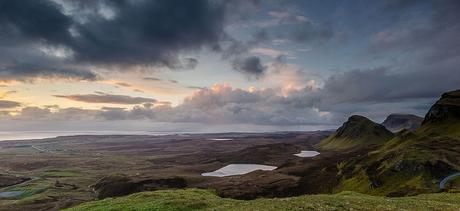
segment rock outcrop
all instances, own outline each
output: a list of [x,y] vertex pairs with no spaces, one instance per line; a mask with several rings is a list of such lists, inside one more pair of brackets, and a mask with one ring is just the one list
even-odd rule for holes
[[145,179],[131,178],[125,175],[111,175],[102,178],[97,181],[94,185],[90,186],[98,199],[102,199],[110,197],[121,196],[126,195],[137,192],[146,191],[151,191],[160,189],[181,188],[185,188],[187,185],[186,179],[178,177],[167,178],[149,179]]

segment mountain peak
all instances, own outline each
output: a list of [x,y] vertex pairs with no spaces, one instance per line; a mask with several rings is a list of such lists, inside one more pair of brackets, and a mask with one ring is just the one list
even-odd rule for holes
[[389,130],[393,132],[397,132],[402,130],[405,129],[412,131],[416,130],[415,129],[419,128],[423,120],[423,118],[415,115],[409,114],[391,114],[383,121],[382,125],[386,127]]
[[385,127],[372,121],[365,117],[357,115],[353,115],[332,135],[318,144],[318,147],[325,149],[331,149],[335,150],[340,149],[349,149],[362,146],[367,146],[371,145],[380,144],[392,138],[394,134],[386,129]]
[[375,123],[363,116],[358,115],[354,115],[350,117],[349,117],[347,121],[336,131],[336,137],[345,138],[359,138],[363,133],[364,132],[375,127],[376,128],[382,127],[382,126]]

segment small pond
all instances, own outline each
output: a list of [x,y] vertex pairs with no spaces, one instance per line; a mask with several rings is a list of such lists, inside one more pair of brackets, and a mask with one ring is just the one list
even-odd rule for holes
[[209,140],[218,141],[230,141],[234,139],[228,138],[214,138]]
[[0,198],[10,198],[17,197],[24,193],[24,191],[2,191],[4,192],[0,192]]
[[277,168],[276,166],[263,165],[255,164],[230,164],[226,166],[212,172],[208,172],[200,174],[203,176],[207,176],[222,177],[229,176],[246,174],[257,170],[269,170],[267,171],[273,170]]
[[295,156],[302,157],[314,157],[320,154],[319,152],[315,151],[301,151],[300,153],[294,154]]

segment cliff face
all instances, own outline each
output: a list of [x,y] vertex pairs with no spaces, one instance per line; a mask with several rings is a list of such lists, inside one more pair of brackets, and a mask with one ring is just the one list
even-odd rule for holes
[[450,120],[460,120],[460,90],[444,93],[438,101],[431,107],[424,120],[422,124],[436,123],[445,121]]

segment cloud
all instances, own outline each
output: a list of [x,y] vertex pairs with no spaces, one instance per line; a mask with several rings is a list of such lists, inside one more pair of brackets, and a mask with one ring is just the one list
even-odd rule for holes
[[196,86],[186,86],[186,88],[193,89],[203,89],[206,87]]
[[54,97],[63,98],[71,100],[83,102],[88,103],[98,103],[119,104],[133,104],[150,103],[154,103],[158,101],[152,98],[134,97],[123,95],[114,95],[102,93],[98,93],[96,94],[72,95],[54,95]]
[[145,79],[143,80],[152,81],[162,81],[162,79],[154,77],[146,77],[142,79]]
[[13,108],[21,106],[21,103],[13,101],[5,100],[0,100],[0,109],[11,108]]
[[[244,1],[235,2],[200,0],[195,1],[177,0],[140,1],[130,1],[126,0],[116,1],[97,0],[93,1],[68,1],[37,0],[24,2],[10,1],[1,1],[0,6],[0,22],[2,34],[0,36],[0,73],[2,80],[27,80],[31,78],[65,78],[77,80],[97,80],[96,74],[89,67],[125,67],[134,65],[150,67],[155,66],[167,67],[173,69],[194,69],[198,63],[198,59],[187,57],[181,57],[182,54],[193,53],[204,48],[219,49],[222,40],[229,39],[229,35],[225,33],[224,28],[227,15],[234,16],[239,7]],[[130,68],[120,68],[126,71]]]
[[292,31],[287,34],[284,35],[285,37],[293,40],[298,42],[307,43],[321,43],[332,39],[335,35],[333,30],[332,27],[326,24],[319,24],[308,21],[302,23],[297,27],[295,27]]
[[2,32],[0,36],[0,81],[20,80],[24,81],[36,78],[61,78],[83,80],[95,80],[97,75],[89,70],[62,62],[64,54],[58,52],[63,49],[69,49],[65,47],[72,41],[72,37],[68,30],[73,24],[71,18],[62,13],[59,6],[53,2],[42,0],[24,2],[12,1],[2,1],[0,4],[0,29]]
[[18,92],[14,90],[9,90],[11,91],[1,92],[0,93],[0,99],[2,99],[6,97],[8,95],[13,94]]
[[270,11],[266,14],[272,19],[258,21],[248,25],[254,25],[258,27],[264,28],[267,34],[266,36],[274,38],[276,40],[286,40],[293,41],[301,43],[318,44],[328,41],[332,39],[338,35],[332,26],[333,25],[318,22],[314,21],[310,18],[299,13],[294,11]]
[[[460,23],[457,21],[460,17],[458,11],[460,8],[460,3],[457,1],[446,0],[433,2],[430,5],[432,13],[427,14],[426,18],[421,18],[417,16],[411,16],[400,20],[396,23],[374,34],[370,43],[370,51],[375,54],[383,54],[389,52],[416,52],[421,61],[430,62],[440,62],[454,57],[458,57],[460,38],[457,36],[460,32]],[[420,1],[389,1],[395,4],[399,4],[408,5],[405,7],[423,6],[428,2]]]
[[114,84],[125,87],[131,87],[131,85],[127,83],[122,82],[118,82]]
[[210,88],[203,88],[195,91],[193,95],[186,98],[182,104],[173,107],[169,102],[160,102],[147,98],[134,98],[126,96],[94,94],[88,95],[80,95],[58,96],[63,98],[90,103],[136,104],[130,109],[111,107],[106,107],[99,109],[61,108],[57,107],[50,108],[26,107],[19,110],[17,115],[8,117],[12,119],[18,119],[26,121],[37,120],[45,120],[49,121],[58,120],[100,120],[104,121],[125,120],[150,120],[157,122],[220,124],[246,124],[269,125],[331,125],[328,114],[301,102],[302,98],[293,93],[293,96],[284,96],[275,89],[255,90],[253,89],[249,91],[233,88],[228,85],[216,85]]
[[[242,124],[282,126],[321,125],[331,128],[343,121],[351,114],[367,115],[378,122],[391,112],[403,112],[423,115],[435,99],[424,92],[417,92],[419,85],[408,83],[410,75],[402,75],[396,74],[388,69],[372,69],[370,70],[353,70],[345,73],[332,76],[320,87],[307,78],[295,82],[299,86],[291,89],[261,89],[253,88],[246,90],[235,88],[225,84],[215,85],[210,88],[202,88],[198,89],[177,106],[173,106],[168,102],[161,102],[148,98],[139,98],[101,93],[86,95],[78,95],[56,96],[68,99],[91,103],[136,104],[130,109],[111,107],[105,107],[101,109],[58,108],[60,107],[47,108],[27,107],[20,110],[16,116],[10,116],[11,119],[20,119],[26,121],[39,119],[52,121],[69,119],[90,121],[141,120],[148,120],[154,122],[181,123],[197,123],[217,125]],[[295,68],[288,66],[285,72],[291,72],[287,75],[280,75],[281,78],[292,80],[300,75]],[[383,82],[394,81],[396,87],[405,85],[405,90],[392,88]],[[434,83],[428,83],[426,90],[433,88]],[[343,84],[355,84],[347,87]],[[432,94],[439,96],[442,92],[436,93]]]
[[[393,1],[386,1],[385,11],[391,10],[402,17],[387,27],[375,33],[370,39],[368,53],[372,59],[390,64],[380,68],[353,70],[333,77],[326,81],[325,90],[329,93],[331,98],[335,97],[339,100],[378,101],[378,102],[422,98],[435,98],[445,91],[459,89],[460,75],[457,70],[460,65],[460,23],[456,20],[460,19],[460,5],[459,1],[437,1],[428,3],[424,1]],[[431,12],[420,18],[420,14],[412,15],[406,11],[411,8],[418,11],[421,7],[425,9],[429,7]]]
[[267,68],[262,63],[259,57],[254,56],[250,56],[250,57],[243,58],[234,60],[232,66],[235,69],[251,77],[259,78],[260,77],[264,74]]
[[281,56],[288,56],[289,54],[285,52],[273,49],[267,48],[254,48],[249,51],[249,52],[255,54],[267,56],[274,58],[277,58]]
[[185,99],[183,103],[176,107],[171,107],[157,113],[157,118],[170,121],[179,122],[195,122],[224,124],[241,123],[267,125],[311,125],[330,124],[329,118],[315,108],[298,104],[293,101],[290,96],[284,96],[275,90],[271,89],[246,91],[241,89],[235,89],[227,85],[216,85],[211,88],[205,88],[198,90],[191,96]]
[[20,64],[15,64],[11,66],[0,66],[0,74],[1,76],[0,81],[9,81],[13,80],[26,81],[32,80],[36,78],[56,78],[71,79],[92,81],[98,79],[98,76],[93,72],[80,69],[76,68],[61,66],[54,66],[51,64],[43,64],[45,65],[26,63]]
[[[54,44],[65,44],[71,41],[71,36],[68,29],[72,24],[72,19],[61,12],[58,5],[51,1],[39,0],[34,1],[21,2],[15,1],[2,1],[0,4],[0,23],[3,29],[2,38],[0,42],[5,42],[11,38],[14,41],[22,40],[39,41],[43,40],[46,42]],[[5,37],[9,39],[4,39]]]
[[[358,103],[362,102],[375,103],[392,102],[404,100],[428,98],[437,98],[440,94],[450,90],[454,90],[459,88],[460,81],[460,77],[456,74],[458,70],[456,68],[430,67],[426,67],[422,69],[410,71],[397,71],[389,67],[383,67],[372,69],[357,69],[333,75],[326,80],[316,96],[319,99],[325,104],[352,103]],[[439,83],[440,79],[444,82]],[[437,72],[432,70],[436,68]]]
[[[166,66],[174,68],[181,67],[191,68],[196,65],[197,59],[189,58],[182,60],[177,55],[182,52],[198,49],[207,46],[211,47],[218,44],[224,33],[223,28],[225,9],[225,4],[218,2],[214,3],[204,0],[199,0],[194,2],[179,0],[161,0],[159,1],[121,1],[115,2],[99,1],[99,4],[104,5],[115,13],[112,18],[108,19],[102,16],[89,16],[90,21],[75,24],[74,31],[78,36],[73,37],[71,41],[64,44],[73,50],[77,60],[101,64],[152,64]],[[77,5],[86,10],[89,5]]]

